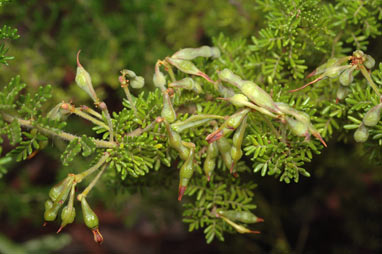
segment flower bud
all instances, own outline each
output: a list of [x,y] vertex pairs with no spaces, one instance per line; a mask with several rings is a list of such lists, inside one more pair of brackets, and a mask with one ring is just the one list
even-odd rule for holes
[[94,102],[98,103],[100,101],[99,100],[94,90],[92,83],[91,78],[89,74],[83,67],[80,63],[79,60],[79,55],[80,51],[78,51],[77,56],[77,71],[75,79],[76,84],[83,90],[92,98]]
[[366,54],[365,56],[366,60],[363,62],[364,66],[368,69],[372,69],[375,65],[375,61],[373,57],[371,56]]
[[377,125],[381,117],[382,104],[378,104],[369,110],[365,115],[363,119],[363,121],[364,125],[372,127],[373,126]]
[[353,56],[357,58],[361,58],[365,55],[363,51],[359,50],[357,50],[353,52]]
[[358,129],[354,132],[354,138],[356,142],[360,142],[362,143],[366,141],[367,141],[369,134],[368,130],[365,126],[364,124],[361,124]]
[[353,73],[353,69],[351,68],[349,69],[348,69],[343,72],[342,73],[339,78],[339,82],[344,86],[348,86],[352,83],[354,78],[352,74]]

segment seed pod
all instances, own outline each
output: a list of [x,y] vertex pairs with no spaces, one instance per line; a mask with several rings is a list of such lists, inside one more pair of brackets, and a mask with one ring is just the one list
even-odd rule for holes
[[94,212],[90,207],[87,202],[85,197],[82,197],[81,201],[81,205],[83,216],[84,221],[87,227],[91,229],[93,229],[98,228],[99,224],[99,221],[97,216]]
[[309,74],[307,77],[308,78],[312,76],[320,74],[324,72],[325,72],[325,70],[335,65],[337,65],[337,62],[341,59],[339,58],[329,58],[327,62],[323,64],[316,68],[316,70]]
[[336,98],[337,96],[337,100],[343,100],[347,95],[349,91],[348,88],[341,86],[337,89]]
[[192,78],[186,77],[188,78],[185,78],[169,84],[169,87],[178,88],[182,88],[184,89],[193,91],[198,94],[202,93],[203,91],[199,83],[195,82]]
[[171,128],[175,131],[179,133],[189,128],[194,128],[204,124],[214,119],[224,119],[224,117],[223,116],[211,115],[207,115],[201,114],[199,115],[194,115],[190,117],[184,121],[178,121],[172,124],[171,123]]
[[340,75],[339,80],[341,84],[341,85],[345,86],[349,86],[353,81],[354,78],[352,74],[354,69],[352,68],[346,70]]
[[210,178],[215,168],[216,164],[216,157],[217,157],[219,152],[218,149],[217,145],[215,142],[209,144],[207,150],[207,156],[204,162],[203,168],[204,170],[204,172],[208,180],[209,182],[210,180]]
[[176,114],[174,109],[172,105],[170,97],[166,91],[163,94],[163,108],[161,112],[161,116],[168,122],[170,123],[175,121],[176,119]]
[[369,134],[368,130],[365,126],[364,124],[361,124],[358,129],[354,132],[354,138],[356,142],[358,142],[362,143],[366,141],[367,141]]
[[363,119],[363,122],[365,126],[369,126],[372,127],[376,125],[379,121],[381,117],[382,103],[380,104],[379,104],[370,109],[365,115]]
[[77,56],[77,70],[75,80],[76,84],[83,90],[92,98],[94,102],[98,103],[100,101],[99,100],[94,90],[92,83],[91,78],[89,74],[83,67],[80,63],[79,58],[80,51],[78,51]]
[[54,107],[47,113],[47,117],[52,120],[63,120],[66,115],[68,115],[69,111],[63,110],[62,111],[61,105],[63,105],[63,102],[61,102]]
[[219,72],[218,71],[218,76],[221,80],[229,83],[236,86],[240,86],[238,85],[243,81],[240,76],[239,76],[235,74],[230,70],[226,68]]
[[221,138],[222,137],[227,135],[237,128],[240,124],[245,116],[247,115],[250,110],[248,109],[244,109],[232,115],[223,123],[221,127],[210,134],[206,137],[206,142],[211,143]]
[[323,74],[324,77],[334,78],[338,76],[347,69],[351,68],[353,66],[349,65],[344,65],[346,66],[333,66],[325,70],[325,72]]
[[248,211],[240,211],[230,210],[226,211],[222,210],[219,210],[216,212],[220,215],[222,215],[227,218],[233,221],[237,221],[248,224],[261,222],[265,221],[263,219],[258,217],[252,213]]
[[361,50],[356,50],[353,52],[353,56],[357,58],[361,58],[365,55],[363,51]]
[[180,177],[179,184],[179,192],[178,199],[180,202],[189,182],[193,174],[194,170],[193,160],[194,158],[194,148],[191,148],[190,151],[189,156],[182,166],[180,170],[179,179]]
[[212,83],[214,83],[214,82],[209,76],[198,69],[191,61],[173,58],[166,58],[166,62],[167,61],[181,71],[188,74],[199,76],[203,77],[203,78]]
[[59,194],[51,205],[49,202],[46,202],[45,206],[48,207],[50,206],[50,208],[45,210],[44,215],[45,222],[46,221],[54,221],[56,218],[59,210],[62,206],[66,200],[69,193],[71,189],[74,178],[72,177],[70,177],[71,180],[67,183]]
[[223,137],[218,140],[217,141],[217,146],[220,153],[222,157],[224,163],[227,168],[230,169],[232,165],[231,148],[232,146],[227,138]]
[[76,183],[72,185],[71,189],[70,198],[67,206],[64,207],[61,213],[61,218],[62,222],[60,227],[57,232],[58,233],[68,224],[72,223],[73,222],[76,215],[75,208],[73,207],[75,192],[75,187]]
[[365,56],[366,60],[363,62],[364,66],[368,69],[372,69],[375,65],[375,61],[373,57],[371,56],[366,54]]
[[305,123],[301,121],[299,121],[289,117],[287,117],[285,118],[288,125],[292,131],[296,136],[303,136],[307,137],[310,135],[308,129],[308,124]]
[[130,80],[130,83],[131,87],[138,89],[139,89],[143,87],[145,82],[144,83],[144,78],[140,76],[136,76],[135,78]]
[[234,166],[237,162],[242,157],[243,153],[241,149],[242,143],[247,125],[247,116],[245,116],[239,128],[236,130],[234,135],[232,139],[233,143],[233,145],[231,148],[231,156],[233,161],[230,171],[232,174]]
[[190,151],[189,150],[187,147],[185,147],[181,139],[181,136],[175,131],[173,131],[168,123],[169,122],[165,122],[166,127],[168,135],[168,140],[170,147],[174,148],[175,149],[179,152],[179,155],[182,160],[186,160],[189,156]]
[[261,232],[257,231],[253,231],[248,229],[241,225],[235,223],[229,219],[222,215],[219,215],[219,217],[223,219],[223,220],[229,224],[238,232],[242,234],[247,233],[251,233],[258,234]]
[[238,88],[240,89],[242,93],[246,96],[253,102],[257,105],[266,109],[272,112],[279,113],[281,112],[275,104],[271,96],[256,84],[254,82],[250,81],[244,81],[240,83]]
[[195,48],[188,48],[182,49],[176,52],[171,58],[181,59],[186,60],[191,60],[197,57],[211,57],[216,58],[220,56],[220,51],[217,47],[201,46],[203,47]]
[[72,186],[70,185],[72,184],[74,179],[74,175],[70,174],[64,180],[52,187],[49,193],[49,196],[52,201],[56,201],[57,199],[64,190],[67,189],[69,192],[68,186]]

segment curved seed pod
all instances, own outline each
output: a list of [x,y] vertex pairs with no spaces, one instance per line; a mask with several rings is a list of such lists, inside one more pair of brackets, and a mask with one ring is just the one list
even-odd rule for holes
[[231,148],[232,146],[227,138],[223,137],[218,140],[217,141],[217,146],[220,153],[222,157],[224,163],[227,168],[230,169],[232,165]]
[[239,86],[242,81],[243,81],[241,77],[235,74],[230,70],[226,68],[219,72],[218,71],[218,76],[221,80],[229,83],[236,86]]
[[177,132],[172,130],[170,124],[169,126],[168,122],[165,122],[166,127],[168,135],[168,140],[170,147],[174,148],[175,149],[179,152],[179,155],[182,160],[186,160],[189,156],[190,150],[189,152],[189,148],[185,147],[182,141],[181,136]]
[[292,131],[296,136],[302,136],[309,137],[310,133],[309,135],[308,127],[309,125],[301,121],[299,121],[289,117],[287,117],[285,118],[288,125]]
[[345,65],[343,66],[334,66],[327,69],[326,69],[324,73],[323,72],[324,77],[334,78],[338,76],[347,69],[351,68],[353,66],[349,65]]
[[243,120],[240,126],[235,132],[235,133],[232,139],[233,143],[233,145],[231,148],[231,156],[233,161],[231,167],[230,166],[230,171],[232,174],[234,166],[237,162],[242,157],[243,153],[241,149],[242,143],[247,125],[247,115],[246,115]]
[[256,84],[254,82],[250,81],[244,81],[240,83],[238,88],[240,89],[242,93],[246,96],[253,102],[257,105],[266,109],[272,112],[279,113],[281,112],[275,104],[271,96]]
[[379,122],[381,117],[382,103],[380,104],[379,104],[370,109],[365,115],[363,119],[363,122],[365,126],[369,126],[371,127],[375,126]]
[[371,69],[375,66],[375,59],[371,56],[366,54],[365,56],[366,60],[363,63],[366,68]]
[[191,78],[187,77],[188,78],[185,78],[169,84],[169,87],[178,88],[182,88],[187,90],[191,90],[198,94],[202,93],[203,91],[200,85]]
[[263,219],[258,217],[252,213],[248,211],[240,211],[230,210],[226,211],[222,210],[219,210],[216,212],[220,215],[222,215],[227,218],[233,221],[237,221],[248,224],[261,222],[265,221]]
[[171,58],[166,58],[166,62],[167,61],[181,71],[185,73],[202,77],[208,81],[212,83],[214,83],[214,81],[206,74],[201,71],[190,61],[181,59]]
[[143,87],[145,82],[144,83],[144,78],[140,76],[136,76],[135,78],[130,80],[130,83],[131,87],[138,89],[139,89]]
[[193,164],[194,152],[195,148],[191,148],[190,151],[189,156],[182,166],[180,170],[179,179],[180,177],[179,184],[179,192],[178,199],[180,202],[189,182],[192,176],[194,171]]
[[358,129],[354,132],[354,138],[356,142],[358,142],[362,143],[366,141],[367,141],[369,134],[368,130],[365,126],[364,124],[361,124]]
[[74,176],[71,174],[64,179],[64,180],[52,187],[49,193],[49,196],[52,201],[56,201],[56,200],[67,186],[72,184],[73,180],[74,180]]
[[352,74],[354,70],[355,69],[351,68],[346,70],[340,75],[339,80],[339,82],[344,86],[348,86],[352,83],[354,78]]
[[172,105],[170,97],[166,91],[163,94],[163,108],[161,112],[161,116],[168,122],[170,123],[175,121],[176,119],[176,114],[174,109]]
[[307,113],[299,111],[295,109],[289,105],[285,103],[281,102],[277,102],[275,103],[279,109],[282,113],[287,114],[292,116],[299,121],[304,122],[302,123],[310,124],[310,117]]
[[219,215],[220,219],[221,218],[230,225],[238,232],[242,234],[247,233],[251,233],[258,234],[261,232],[257,231],[253,231],[248,229],[241,225],[235,223],[229,219],[222,215]]
[[92,83],[91,78],[89,74],[83,67],[80,63],[79,58],[80,51],[78,51],[77,56],[77,68],[75,80],[76,84],[83,90],[92,98],[94,102],[98,103],[100,101],[99,100],[94,90]]
[[216,157],[217,157],[219,152],[218,149],[217,145],[215,142],[209,144],[207,150],[207,156],[204,162],[203,168],[204,170],[204,172],[209,182],[216,165]]
[[343,100],[347,95],[349,91],[349,89],[345,87],[341,86],[337,89],[336,98],[337,96],[337,100]]
[[338,64],[336,63],[342,58],[329,58],[327,62],[323,64],[316,68],[316,70],[315,70],[306,77],[308,78],[315,75],[322,74],[326,69]]
[[188,48],[182,49],[173,54],[171,58],[181,59],[186,60],[191,60],[197,57],[211,57],[216,58],[220,56],[220,51],[217,47],[201,46],[203,47],[195,48]]
[[211,143],[221,138],[222,137],[227,135],[237,128],[240,124],[245,116],[249,113],[250,109],[244,109],[232,115],[223,123],[221,127],[214,131],[206,137],[206,142]]
[[81,201],[81,205],[83,216],[84,221],[87,227],[91,229],[93,229],[98,228],[99,224],[99,221],[97,216],[94,212],[90,207],[87,202],[85,197],[82,197]]
[[202,114],[198,115],[194,115],[190,117],[184,121],[178,121],[172,124],[171,123],[171,128],[178,133],[189,128],[192,128],[197,127],[205,123],[214,119],[224,119],[224,117],[215,115],[207,115]]

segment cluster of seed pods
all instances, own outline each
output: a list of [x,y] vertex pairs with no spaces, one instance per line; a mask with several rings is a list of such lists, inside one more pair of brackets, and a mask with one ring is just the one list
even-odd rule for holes
[[[156,63],[153,79],[154,85],[162,90],[163,98],[163,105],[160,122],[165,125],[168,136],[169,146],[175,149],[183,161],[179,176],[179,189],[178,200],[181,200],[194,171],[194,155],[195,145],[190,142],[185,142],[181,140],[180,132],[185,129],[202,125],[212,120],[225,118],[225,122],[219,126],[215,125],[214,131],[205,138],[208,143],[207,155],[202,168],[209,182],[216,165],[216,159],[220,155],[225,165],[233,175],[237,177],[236,165],[242,156],[242,145],[247,125],[248,113],[254,110],[280,121],[289,127],[294,134],[309,139],[311,134],[320,140],[325,147],[327,145],[313,126],[308,115],[295,109],[284,103],[274,102],[269,94],[252,81],[244,80],[227,68],[218,73],[219,81],[215,83],[209,76],[198,69],[190,60],[200,56],[216,58],[220,56],[219,49],[212,47],[204,46],[196,49],[189,48],[180,50],[172,56]],[[202,87],[190,77],[177,81],[172,71],[172,66],[184,73],[199,76],[214,84],[225,98],[218,98],[229,102],[240,109],[231,116],[226,117],[210,115],[194,115],[183,121],[174,122],[177,116],[171,101],[172,89],[180,88],[193,91],[198,94],[203,92]],[[216,213],[217,217],[221,218],[241,233],[257,233],[235,223],[240,216],[233,217],[235,211],[229,213]],[[241,92],[235,94],[232,90],[223,86],[222,81],[235,86]],[[166,76],[159,70],[162,64],[170,76],[173,82],[166,82]],[[233,133],[232,142],[228,137]],[[252,214],[248,212],[244,217]],[[261,222],[261,219],[255,221]]]
[[[360,70],[360,71],[381,101],[382,99],[381,95],[377,86],[371,78],[370,71],[375,65],[375,60],[369,55],[360,50],[357,50],[353,52],[352,56],[348,56],[339,58],[331,58],[325,63],[319,67],[307,76],[308,78],[312,76],[319,75],[317,78],[301,87],[290,91],[293,92],[300,90],[323,79],[330,78],[339,78],[340,86],[337,91],[337,102],[345,98],[349,91],[348,86],[350,86],[354,79],[353,74],[355,70]],[[382,106],[381,102],[369,110],[365,115],[360,125],[353,135],[356,142],[365,142],[368,138],[369,134],[368,127],[373,127],[379,123]]]

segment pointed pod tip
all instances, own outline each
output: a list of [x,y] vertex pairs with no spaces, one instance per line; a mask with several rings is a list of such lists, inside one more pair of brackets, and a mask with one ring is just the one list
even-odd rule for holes
[[178,201],[181,201],[185,191],[187,187],[185,186],[179,186],[179,188]]
[[82,67],[82,66],[79,60],[79,55],[81,51],[81,48],[77,53],[77,65],[78,67]]
[[207,175],[207,180],[209,183],[210,179],[210,175]]
[[61,225],[60,227],[57,231],[56,234],[60,233],[63,228]]
[[249,233],[256,234],[260,234],[262,232],[258,231],[251,231],[253,230],[249,231]]
[[265,219],[258,217],[256,221],[257,222],[264,222],[264,220]]
[[97,228],[93,229],[92,228],[92,232],[94,237],[94,241],[99,244],[102,244],[103,241],[103,237],[99,230],[98,226]]
[[42,226],[45,227],[47,224],[47,222],[45,220]]

